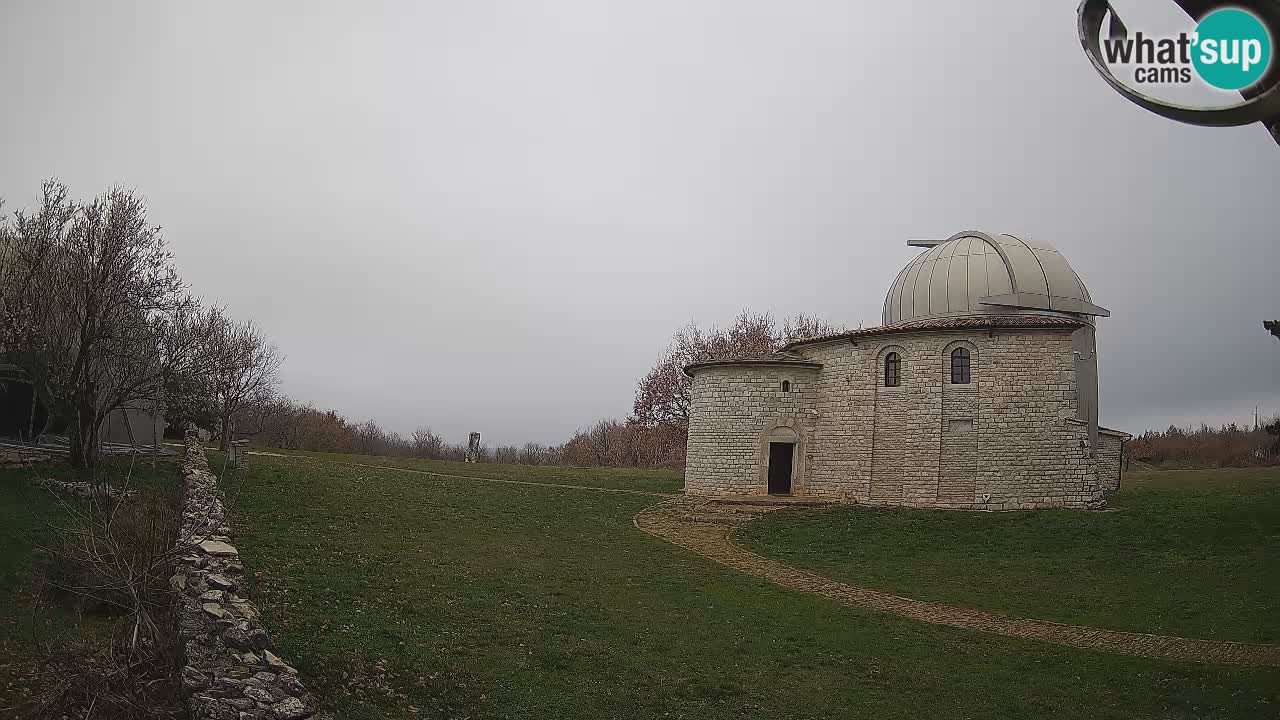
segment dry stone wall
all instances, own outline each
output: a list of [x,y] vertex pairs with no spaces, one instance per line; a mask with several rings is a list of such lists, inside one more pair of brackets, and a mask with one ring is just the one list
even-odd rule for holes
[[[687,493],[707,495],[764,493],[765,435],[772,424],[795,421],[801,428],[806,458],[793,482],[794,494],[873,504],[992,510],[1101,506],[1119,471],[1119,435],[1103,436],[1096,458],[1088,446],[1087,428],[1077,421],[1077,387],[1070,329],[927,331],[870,336],[794,348],[790,351],[822,366],[804,373],[765,364],[710,366],[695,371],[686,474]],[[971,384],[950,383],[950,353],[961,345],[971,351]],[[900,386],[883,386],[883,359],[888,352],[900,353]],[[799,392],[779,398],[778,384],[785,377],[797,378]]]
[[241,595],[244,590],[245,569],[233,542],[216,476],[211,474],[203,448],[196,438],[189,435],[183,465],[182,523],[177,541],[182,556],[170,583],[179,595],[178,625],[186,659],[180,675],[192,720],[298,720],[329,717],[322,713],[317,715],[315,698],[307,692],[296,670],[273,652],[273,644],[253,603]]

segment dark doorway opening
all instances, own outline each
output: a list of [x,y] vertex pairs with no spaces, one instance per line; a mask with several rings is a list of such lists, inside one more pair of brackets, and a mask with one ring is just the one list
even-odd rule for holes
[[794,447],[794,443],[771,442],[769,445],[768,494],[789,495],[792,491],[792,471]]
[[[39,434],[45,429],[47,414],[44,404],[33,398],[33,389],[30,383],[0,380],[0,437],[18,438],[24,440],[29,440],[32,433]],[[35,407],[33,416],[33,399]]]

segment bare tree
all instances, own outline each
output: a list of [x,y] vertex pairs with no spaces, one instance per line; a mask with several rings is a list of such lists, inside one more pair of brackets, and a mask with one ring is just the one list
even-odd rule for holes
[[164,317],[159,329],[158,351],[162,359],[164,414],[180,421],[204,420],[199,424],[204,427],[211,427],[215,409],[214,374],[220,363],[218,333],[222,330],[224,318],[220,307],[204,308],[198,299],[187,295],[170,314]]
[[833,335],[845,332],[847,328],[827,322],[815,316],[801,313],[791,317],[784,318],[780,340],[780,345],[784,345],[795,341]]
[[412,446],[410,441],[397,431],[386,431],[381,435],[379,446],[375,452],[378,454],[406,457],[412,455]]
[[414,456],[429,459],[442,459],[444,443],[441,437],[437,435],[428,427],[419,427],[411,434],[410,442]]
[[106,415],[122,407],[153,402],[162,392],[169,359],[159,350],[168,319],[180,310],[185,293],[158,227],[147,224],[145,202],[133,192],[116,187],[87,203],[71,202],[64,185],[50,180],[42,186],[41,207],[34,213],[18,212],[4,240],[4,280],[0,282],[4,310],[0,330],[11,357],[31,376],[35,390],[55,412],[70,420],[71,460],[82,472],[91,473],[97,464],[100,428]]
[[225,451],[228,447],[233,416],[253,403],[266,403],[273,397],[278,383],[278,370],[282,359],[277,348],[267,340],[259,328],[250,321],[235,322],[227,319],[221,311],[215,309],[210,321],[208,356],[213,359],[214,367],[211,373],[213,396],[220,428],[220,449]]
[[355,426],[354,432],[355,436],[356,452],[360,454],[366,454],[370,455],[374,454],[378,448],[378,441],[384,432],[375,420],[370,419]]
[[618,430],[622,424],[615,419],[603,419],[596,422],[586,433],[586,437],[593,455],[593,464],[604,467],[616,465],[614,455],[620,440]]
[[[0,350],[5,351],[11,361],[23,367],[32,383],[33,393],[27,436],[34,437],[35,406],[38,400],[50,408],[54,407],[54,392],[49,383],[49,367],[53,350],[46,336],[55,320],[59,298],[47,288],[47,280],[56,270],[69,227],[76,213],[76,205],[68,199],[68,191],[64,185],[51,180],[42,184],[40,204],[34,213],[20,211],[15,214],[14,224],[0,223]],[[54,420],[51,412],[46,422]]]
[[356,448],[355,426],[332,411],[321,411],[310,405],[301,405],[286,397],[274,396],[264,401],[256,400],[246,405],[233,419],[234,424],[248,428],[258,436],[254,440],[273,447],[330,452],[351,452]]
[[532,442],[528,442],[520,449],[518,460],[519,464],[532,465],[538,465],[547,464],[549,455],[548,448],[538,443]]

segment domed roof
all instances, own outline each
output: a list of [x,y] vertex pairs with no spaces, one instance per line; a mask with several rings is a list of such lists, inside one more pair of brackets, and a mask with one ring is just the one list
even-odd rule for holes
[[917,257],[898,274],[886,297],[882,320],[885,326],[921,319],[990,314],[1026,314],[1030,311],[1074,316],[1109,316],[1109,311],[1092,303],[1088,290],[1061,253],[1044,241],[1023,239],[1007,234],[990,234],[978,231],[964,231],[944,241],[910,241],[909,245],[930,248]]

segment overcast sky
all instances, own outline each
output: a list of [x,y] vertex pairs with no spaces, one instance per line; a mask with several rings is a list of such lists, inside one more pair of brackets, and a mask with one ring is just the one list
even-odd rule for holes
[[[144,192],[193,291],[261,324],[286,355],[283,389],[295,397],[404,432],[428,424],[455,442],[480,429],[489,443],[564,441],[579,424],[629,413],[635,382],[684,322],[727,323],[740,308],[814,314],[852,326],[879,324],[883,297],[898,270],[916,254],[904,241],[976,228],[1021,233],[1055,242],[1112,317],[1099,324],[1103,424],[1128,430],[1280,411],[1280,346],[1260,325],[1280,313],[1280,150],[1261,128],[1199,129],[1164,120],[1124,101],[1096,76],[1075,38],[1075,0],[919,3],[660,1],[321,3],[64,3],[3,1],[0,28],[3,111],[0,117],[0,192],[8,211],[33,203],[41,179],[56,175],[85,197],[118,183]],[[1118,2],[1131,29],[1178,18],[1167,0]]]

